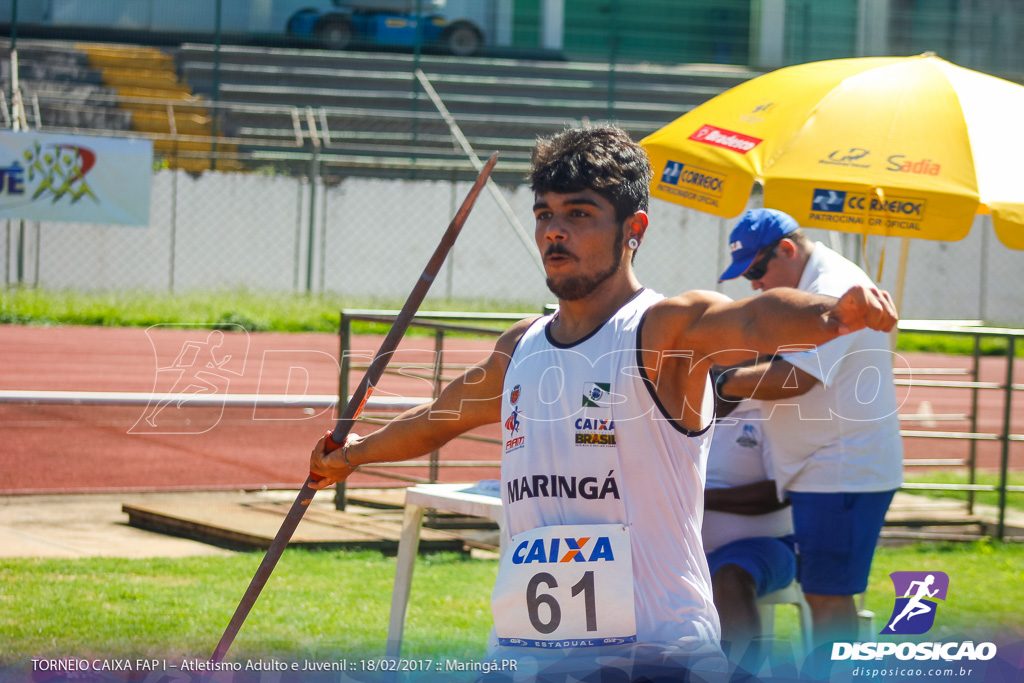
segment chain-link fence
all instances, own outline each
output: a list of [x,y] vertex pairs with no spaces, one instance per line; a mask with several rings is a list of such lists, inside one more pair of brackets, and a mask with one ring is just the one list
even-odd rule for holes
[[[150,224],[143,228],[59,223],[9,222],[6,227],[5,282],[31,284],[43,287],[90,290],[133,289],[172,291],[244,287],[272,291],[328,291],[359,298],[401,299],[411,287],[469,186],[469,181],[350,178],[337,182],[290,176],[209,172],[197,177],[184,171],[160,170],[154,173]],[[981,319],[1020,327],[1024,322],[1019,293],[1024,287],[1024,253],[1007,249],[993,236],[989,219],[981,216],[966,239],[954,243],[912,240],[902,315],[907,318]],[[455,300],[483,300],[535,306],[551,300],[534,254],[491,194],[483,193],[431,294]],[[651,227],[637,255],[636,266],[642,283],[665,293],[717,288],[716,279],[728,263],[727,234],[732,222],[656,200],[651,205]],[[871,237],[864,249],[861,236],[811,229],[810,235],[864,265],[886,287],[895,291],[900,241]],[[516,218],[532,233],[532,195],[524,185],[499,190]],[[737,299],[752,294],[745,280],[720,285],[721,290]]]
[[[1000,11],[1010,11],[991,37],[1003,41],[1024,0],[960,0],[942,5],[876,0],[722,2],[669,0],[459,3],[449,0],[448,12],[473,12],[485,39],[480,55],[553,56],[603,61],[456,59],[412,33],[413,45],[392,43],[393,51],[353,52],[369,40],[365,35],[344,50],[327,50],[315,22],[284,37],[277,12],[289,3],[208,2],[169,34],[154,22],[172,21],[158,11],[116,11],[123,0],[48,4],[0,0],[0,25],[9,16],[11,58],[2,62],[4,123],[9,127],[152,138],[159,165],[153,176],[150,222],[145,228],[11,221],[5,229],[4,281],[53,288],[182,290],[244,287],[274,291],[329,291],[357,297],[400,297],[407,291],[476,172],[442,107],[448,110],[467,142],[483,156],[498,149],[500,196],[484,194],[433,291],[441,297],[537,304],[550,300],[532,247],[532,198],[522,184],[534,138],[589,121],[612,119],[638,139],[716,94],[751,77],[774,43],[781,63],[943,46],[960,51],[968,65],[985,70],[987,53],[951,37],[968,14],[975,33]],[[957,243],[911,242],[903,317],[975,319],[1024,325],[1019,298],[1024,254],[1006,249],[993,235],[988,218],[980,217],[967,239]],[[666,293],[713,287],[728,258],[726,238],[730,223],[656,200],[651,226],[636,265],[644,283]],[[812,230],[812,235],[864,265],[885,287],[895,290],[900,242]],[[119,36],[162,45],[159,49],[25,39],[26,35],[112,37],[91,29],[104,16]],[[1024,59],[1011,44],[999,52],[999,72],[1013,72]],[[719,287],[734,298],[751,294],[744,280]],[[13,109],[9,97],[19,71],[24,96]],[[208,37],[220,26],[217,42],[180,44],[182,38]],[[432,2],[409,0],[407,12],[423,13]],[[20,46],[21,66],[14,64],[14,44]]]

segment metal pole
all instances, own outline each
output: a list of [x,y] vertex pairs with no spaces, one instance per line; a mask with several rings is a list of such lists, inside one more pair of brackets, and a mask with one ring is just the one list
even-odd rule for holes
[[211,170],[216,170],[217,140],[219,136],[219,118],[220,114],[219,105],[220,67],[221,50],[222,8],[222,0],[215,0],[215,47],[212,90],[213,108],[213,114],[211,132],[212,141],[211,150]]
[[[414,43],[412,90],[412,146],[411,162],[415,165],[417,158],[416,150],[418,139],[418,113],[419,93],[417,73],[420,65],[423,32],[422,27],[422,0],[416,0],[416,25]],[[416,179],[416,168],[411,168],[410,173],[410,179]]]
[[[416,70],[416,76],[426,93],[431,100],[449,128],[452,135],[476,169],[480,170],[483,164],[459,126],[422,70]],[[545,272],[544,266],[540,255],[536,247],[532,234],[525,229],[493,179],[488,179],[487,188],[526,249],[527,254],[531,256],[540,271]]]
[[173,294],[175,285],[176,255],[177,208],[178,194],[178,179],[179,171],[177,167],[177,155],[175,155],[175,167],[172,171],[172,192],[171,215],[170,238],[169,279],[169,292]]
[[[14,97],[17,81],[17,74],[15,73],[17,66],[17,16],[18,0],[12,0],[11,27],[11,66],[12,72],[10,86],[10,97],[12,105],[15,101]],[[18,130],[17,124],[12,123],[12,129]],[[12,119],[16,120],[17,116],[12,116]]]
[[321,189],[321,202],[320,223],[321,227],[320,242],[320,258],[319,262],[321,294],[326,293],[326,261],[327,239],[327,189],[326,186]]
[[[352,335],[351,318],[342,311],[339,328],[340,346],[339,394],[338,399],[339,415],[346,410],[350,391],[349,384],[349,376],[351,368],[351,343]],[[334,500],[336,510],[344,511],[346,507],[346,481],[336,484]]]
[[295,236],[294,259],[294,284],[293,288],[295,292],[299,292],[301,273],[301,247],[303,192],[302,183],[302,179],[300,176],[297,180],[297,194],[296,215]]
[[38,289],[39,281],[40,255],[41,251],[41,221],[35,221],[35,255],[34,264],[33,287]]
[[316,180],[319,174],[319,147],[315,144],[311,153],[310,172],[309,219],[308,225],[307,248],[306,279],[306,294],[312,294],[315,242],[316,196]]
[[614,119],[616,90],[616,67],[619,38],[617,33],[618,25],[617,17],[618,11],[618,4],[617,0],[611,0],[610,5],[610,15],[609,36],[610,48],[607,97],[608,97],[607,117],[610,121]]
[[[974,335],[972,379],[974,385],[971,390],[971,412],[970,429],[971,433],[978,433],[978,412],[979,390],[977,384],[980,378],[980,366],[981,354],[980,335]],[[969,443],[969,454],[968,458],[969,470],[969,479],[968,484],[976,484],[977,452],[977,440],[971,439]],[[968,514],[974,514],[975,494],[974,490],[969,490],[967,494],[968,500]]]
[[[17,40],[17,0],[13,0],[12,4],[11,25],[11,53],[10,57],[11,67],[11,97],[12,107],[21,99],[16,95],[18,88],[18,65],[16,44]],[[17,284],[21,286],[23,279],[24,239],[24,222],[19,220],[18,224],[19,228],[17,259]],[[20,112],[12,108],[12,130],[20,130]]]
[[16,267],[17,285],[22,286],[24,279],[24,259],[25,237],[25,228],[23,220],[18,220],[18,249],[16,257]]
[[[453,293],[454,262],[455,260],[454,247],[446,264],[446,279],[445,300],[451,300]],[[451,172],[450,191],[450,206],[449,213],[454,214],[456,209],[457,201],[456,188],[458,171],[453,168]]]
[[992,229],[991,220],[987,217],[982,219],[984,224],[981,233],[980,283],[979,296],[979,313],[978,318],[984,321],[987,319],[988,281],[988,249],[989,233]]
[[[12,0],[11,27],[11,54],[10,59],[12,71],[10,85],[10,99],[13,107],[15,100],[15,93],[17,81],[17,76],[16,72],[17,66],[17,14],[18,0]],[[18,124],[12,122],[12,128],[18,131]],[[17,116],[12,116],[12,121],[17,120]]]
[[[435,363],[433,377],[433,398],[436,399],[440,394],[442,389],[443,371],[443,360],[444,330],[440,329],[435,331]],[[429,463],[429,478],[431,483],[436,483],[438,479],[439,469],[439,449],[431,452]]]
[[999,515],[997,533],[998,540],[1002,541],[1005,537],[1006,496],[1007,492],[1010,437],[1012,416],[1012,404],[1015,354],[1015,337],[1007,336],[1007,361],[1006,384],[1004,390],[1003,432],[1001,436],[1001,450],[999,500]]
[[11,48],[12,52],[16,50],[17,34],[17,16],[18,0],[12,0],[11,29]]

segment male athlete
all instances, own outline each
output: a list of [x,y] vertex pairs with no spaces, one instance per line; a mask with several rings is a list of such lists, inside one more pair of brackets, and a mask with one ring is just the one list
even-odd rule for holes
[[518,322],[501,336],[489,357],[448,384],[436,400],[411,410],[365,438],[350,434],[344,447],[325,455],[323,438],[311,453],[310,472],[323,476],[318,489],[343,480],[359,465],[408,459],[426,454],[471,429],[493,423],[505,424],[501,480],[508,548],[502,560],[492,598],[493,616],[492,653],[529,663],[537,679],[564,679],[593,668],[621,668],[628,676],[671,677],[720,655],[720,632],[701,540],[705,468],[714,411],[709,369],[792,344],[819,344],[866,326],[889,331],[897,321],[890,296],[874,288],[854,287],[838,299],[782,289],[739,303],[713,292],[692,291],[668,299],[640,285],[631,262],[646,233],[651,168],[645,150],[614,126],[566,130],[536,144],[529,178],[534,192],[535,236],[550,288],[560,303],[555,315]]

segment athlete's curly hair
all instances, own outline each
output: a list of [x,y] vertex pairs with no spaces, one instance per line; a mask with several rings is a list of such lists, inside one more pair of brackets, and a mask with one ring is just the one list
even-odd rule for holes
[[533,152],[528,179],[535,194],[539,195],[547,192],[568,193],[591,189],[607,199],[615,208],[617,220],[621,221],[640,210],[647,211],[649,203],[649,188],[652,177],[652,170],[646,151],[630,138],[626,132],[616,126],[588,126],[582,128],[568,129],[547,138],[539,138]]

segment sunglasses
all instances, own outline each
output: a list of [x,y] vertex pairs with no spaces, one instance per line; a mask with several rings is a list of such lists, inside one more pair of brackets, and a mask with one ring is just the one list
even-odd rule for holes
[[[769,262],[776,256],[778,247],[780,242],[776,241],[770,248],[771,250],[766,257],[757,263],[752,265],[742,274],[744,278],[753,281],[763,278],[767,271]],[[760,252],[763,253],[764,249]]]

